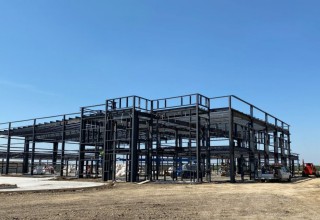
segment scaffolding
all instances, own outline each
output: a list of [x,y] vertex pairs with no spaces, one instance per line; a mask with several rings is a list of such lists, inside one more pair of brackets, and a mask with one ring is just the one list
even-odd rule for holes
[[[216,169],[222,165],[227,172],[231,182],[235,182],[236,172],[246,167],[246,174],[250,179],[254,179],[258,169],[265,165],[273,163],[280,163],[288,167],[294,176],[295,163],[299,160],[298,155],[291,152],[289,125],[276,117],[245,101],[233,95],[209,98],[200,94],[186,95],[152,100],[136,96],[131,96],[107,99],[104,104],[82,107],[80,112],[76,113],[4,123],[0,123],[0,150],[1,174],[8,174],[13,172],[10,166],[16,163],[22,163],[22,173],[34,175],[35,168],[40,165],[51,166],[56,174],[63,176],[74,176],[78,178],[100,178],[104,181],[120,179],[117,175],[117,164],[122,163],[125,171],[122,180],[130,182],[137,182],[143,180],[166,180],[170,178],[174,181],[185,179],[195,182],[212,182],[213,166],[217,163]],[[219,166],[218,161],[223,162]]]

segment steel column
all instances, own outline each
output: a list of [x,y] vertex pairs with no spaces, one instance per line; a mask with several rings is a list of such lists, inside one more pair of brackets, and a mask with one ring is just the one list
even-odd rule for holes
[[288,151],[289,165],[288,163],[289,167],[292,167],[291,171],[292,175],[293,177],[294,175],[294,160],[291,161],[290,154],[291,156],[291,145],[290,134],[291,136],[290,132],[290,128],[288,124],[288,141],[287,139],[288,143]]
[[265,114],[265,125],[264,142],[264,165],[269,165],[269,140],[268,123],[268,116],[269,115]]
[[281,152],[281,164],[285,166],[287,165],[285,154],[284,143],[284,135],[283,131],[280,135],[279,143]]
[[57,157],[58,151],[58,147],[59,143],[58,142],[54,142],[53,145],[52,160],[52,165],[55,171],[56,167]]
[[9,123],[8,127],[8,131],[7,138],[8,136],[7,142],[7,146],[6,161],[6,165],[5,174],[8,174],[9,173],[10,159],[10,153],[11,137],[11,123]]
[[232,96],[229,96],[229,145],[230,151],[229,149],[230,156],[229,154],[230,164],[230,181],[231,183],[235,183],[235,172],[234,168],[235,164],[234,159],[234,147],[233,130],[233,118],[232,101]]
[[36,119],[34,119],[33,128],[32,141],[32,145],[31,160],[31,175],[33,175],[34,166],[35,152],[35,145],[36,139],[35,141],[36,129]]
[[139,119],[137,111],[136,111],[134,107],[132,110],[132,129],[131,133],[132,133],[130,146],[131,152],[130,163],[131,161],[130,172],[130,181],[133,182],[137,182],[138,168],[138,156],[137,149],[139,134]]
[[206,130],[205,136],[206,148],[206,167],[207,171],[206,180],[209,182],[211,182],[211,161],[210,140],[210,102],[208,99],[206,100],[208,103],[208,116]]
[[111,142],[112,144],[112,157],[110,162],[112,166],[111,168],[111,172],[112,180],[115,181],[116,179],[116,154],[117,138],[117,124],[115,121],[113,124],[113,131],[112,129],[113,135],[113,141]]
[[104,140],[103,151],[103,155],[102,168],[103,166],[102,175],[102,179],[103,181],[107,181],[112,179],[112,177],[110,177],[110,164],[107,164],[110,162],[109,157],[110,157],[109,153],[110,131],[111,127],[109,117],[109,112],[108,114],[109,109],[108,106],[109,102],[110,101],[106,100],[105,107],[104,130],[103,138]]
[[108,117],[107,119],[108,111],[108,101],[106,101],[105,106],[105,114],[104,121],[103,138],[103,145],[102,162],[102,181],[106,181],[108,180],[107,171],[107,123]]
[[69,168],[68,162],[69,162],[67,158],[66,163],[66,176],[68,176],[68,166]]
[[274,163],[279,163],[278,152],[278,134],[277,130],[275,131],[274,132]]
[[25,138],[24,143],[23,158],[23,168],[22,173],[28,173],[29,169],[29,142],[28,138]]
[[202,180],[201,165],[201,151],[200,134],[200,124],[199,107],[199,94],[197,94],[196,111],[196,159],[197,163],[196,178],[196,182],[200,182]]
[[84,158],[85,144],[83,144],[84,142],[84,132],[83,130],[85,129],[84,114],[84,109],[82,106],[81,111],[81,122],[80,127],[79,148],[79,165],[78,174],[78,178],[83,178],[84,168]]
[[256,149],[255,144],[255,132],[253,124],[253,119],[254,115],[253,111],[253,107],[251,104],[250,109],[250,115],[249,132],[249,157],[250,175],[250,180],[252,180],[255,178],[255,174],[257,169],[255,161],[255,153]]
[[3,172],[4,158],[2,158],[1,165],[1,174],[5,173]]
[[159,178],[160,168],[160,155],[161,141],[161,137],[159,133],[159,119],[157,119],[156,128],[156,180],[160,179]]
[[174,147],[175,145],[175,151],[173,159],[173,171],[171,172],[175,172],[174,176],[173,174],[172,176],[174,181],[175,178],[177,181],[177,175],[175,175],[176,173],[177,169],[178,171],[178,157],[179,145],[179,141],[178,130],[176,127],[175,132],[175,136],[174,140],[175,142]]
[[151,117],[149,121],[148,122],[148,132],[147,149],[147,156],[146,160],[147,170],[147,178],[148,180],[152,180],[152,155],[153,137],[153,116],[151,112]]
[[60,172],[60,176],[63,176],[64,163],[65,157],[65,139],[66,133],[65,135],[66,125],[66,117],[64,114],[63,119],[62,124],[63,122],[62,131],[61,147],[61,161]]

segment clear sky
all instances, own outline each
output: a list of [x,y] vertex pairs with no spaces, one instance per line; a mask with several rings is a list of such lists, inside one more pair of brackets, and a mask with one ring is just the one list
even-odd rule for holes
[[0,83],[1,103],[0,122],[79,111],[80,106],[103,103],[105,99],[136,94],[150,99],[193,93],[202,93],[210,97],[234,94],[277,116],[291,125],[292,139],[292,149],[307,161],[320,164],[320,145],[316,135],[320,135],[319,101],[320,65],[319,59],[320,47],[320,1],[275,0],[263,1],[229,0],[188,1],[184,0],[138,1],[107,1],[57,0],[53,1],[33,0],[0,0]]

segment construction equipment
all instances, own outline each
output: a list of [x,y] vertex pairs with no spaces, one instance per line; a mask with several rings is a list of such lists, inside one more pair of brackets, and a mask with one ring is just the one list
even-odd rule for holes
[[315,177],[320,177],[320,173],[316,168],[313,163],[306,163],[304,164],[303,162],[303,167],[302,176],[305,177],[312,175],[317,176]]
[[33,170],[33,174],[36,175],[42,175],[46,173],[46,170],[44,165],[40,165],[36,166]]
[[286,181],[290,182],[292,177],[288,168],[287,167],[280,164],[274,164],[272,165],[266,165],[261,168],[263,169],[258,170],[258,172],[256,176],[256,180],[265,181]]
[[[197,174],[197,164],[194,162],[190,162],[192,163],[188,163],[181,165],[183,166],[177,169],[173,167],[168,169],[170,170],[170,174],[173,179],[178,177],[179,176],[182,178],[180,179],[185,179],[192,178],[192,179],[196,178]],[[203,177],[202,172],[200,169],[199,176],[201,178]]]

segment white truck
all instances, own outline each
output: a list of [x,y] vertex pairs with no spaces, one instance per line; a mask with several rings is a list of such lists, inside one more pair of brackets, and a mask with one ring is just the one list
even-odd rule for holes
[[291,174],[287,167],[280,164],[275,164],[273,165],[267,166],[263,166],[261,170],[258,170],[257,177],[256,175],[256,180],[265,181],[286,181],[290,182],[291,180]]

